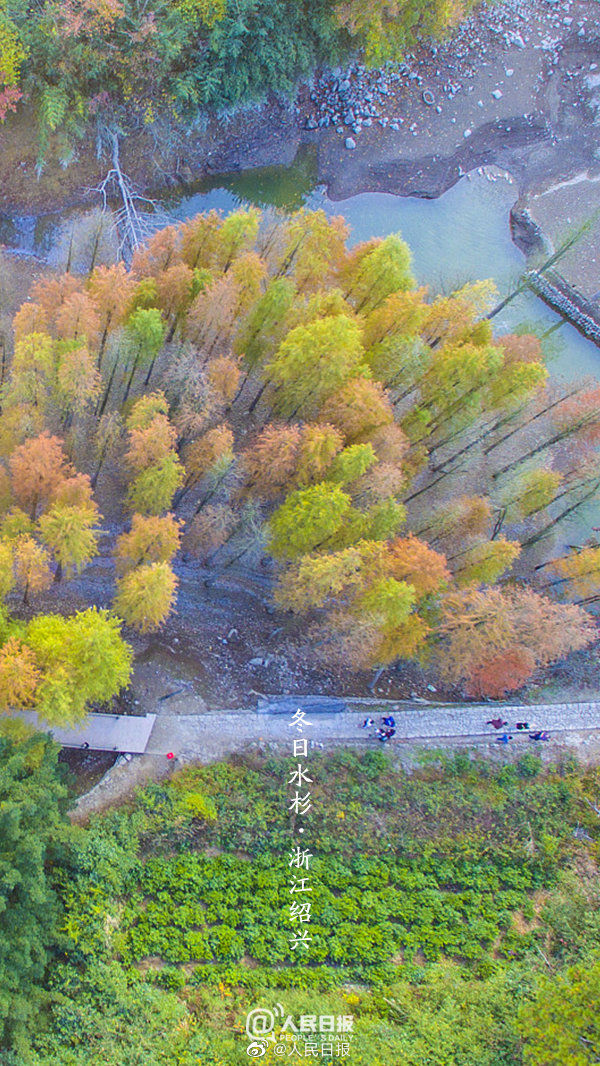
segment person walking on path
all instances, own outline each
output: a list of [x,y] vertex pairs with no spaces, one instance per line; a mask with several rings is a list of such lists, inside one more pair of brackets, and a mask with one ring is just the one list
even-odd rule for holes
[[372,727],[375,723],[375,721],[372,717],[369,717],[365,718],[361,726],[363,729]]
[[377,733],[378,739],[383,743],[388,743],[395,734],[395,728],[388,728],[382,729],[378,729]]
[[505,733],[500,736],[496,738],[497,742],[501,743],[506,745],[513,739],[511,735]]
[[497,730],[507,725],[507,722],[498,717],[487,721],[486,724],[493,726],[493,728]]

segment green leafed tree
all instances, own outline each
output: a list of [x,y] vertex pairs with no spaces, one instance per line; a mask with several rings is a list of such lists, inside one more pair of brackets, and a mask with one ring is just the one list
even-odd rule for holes
[[172,515],[158,516],[144,516],[137,514],[133,516],[130,531],[121,535],[117,542],[116,553],[118,571],[124,573],[138,566],[156,562],[170,562],[178,549],[181,536],[181,524]]
[[118,582],[116,596],[114,602],[114,609],[129,625],[143,633],[158,629],[167,618],[175,604],[178,580],[168,563],[163,561],[139,566],[125,574]]
[[160,311],[154,308],[136,310],[130,315],[125,327],[125,331],[130,350],[130,368],[124,395],[123,402],[127,402],[136,373],[139,367],[149,368],[156,359],[164,342],[166,330]]
[[538,982],[533,1000],[522,1007],[519,1015],[520,1029],[524,1039],[524,1062],[530,1066],[592,1066],[600,1060],[600,961],[576,965],[562,973],[544,976]]
[[130,648],[121,637],[119,619],[102,610],[91,608],[66,618],[60,615],[38,615],[27,625],[23,640],[33,652],[42,675],[37,688],[35,708],[41,718],[51,724],[66,725],[81,719],[92,704],[106,702],[119,693],[128,683],[131,675],[132,655]]
[[325,398],[351,378],[361,373],[368,376],[368,371],[360,366],[363,352],[359,326],[350,318],[341,314],[320,319],[306,326],[298,326],[288,334],[272,360],[265,369],[265,376],[273,387],[273,402],[278,412],[288,418],[300,413],[305,415],[318,408]]
[[61,778],[57,761],[59,749],[45,736],[39,734],[23,742],[15,743],[4,737],[0,737],[0,1045],[5,1053],[6,1048],[24,1046],[37,1024],[46,998],[43,985],[59,936],[61,909],[53,884],[52,863],[60,849],[66,844],[69,832],[66,814],[68,791]]
[[64,573],[69,577],[83,569],[97,553],[97,532],[96,525],[99,517],[96,508],[55,505],[42,516],[38,523],[41,537],[44,543],[52,552],[58,563],[58,576]]
[[306,489],[292,492],[274,514],[269,522],[270,534],[270,550],[275,557],[281,559],[293,559],[321,547],[340,527],[350,506],[350,497],[337,486],[319,484]]

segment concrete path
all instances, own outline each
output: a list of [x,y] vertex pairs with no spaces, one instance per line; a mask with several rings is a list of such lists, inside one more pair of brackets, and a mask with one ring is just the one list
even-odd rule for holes
[[[493,748],[499,756],[512,758],[529,749],[550,760],[566,749],[597,761],[600,756],[600,702],[527,706],[488,704],[477,706],[432,706],[392,710],[390,704],[382,700],[375,708],[365,699],[359,711],[306,716],[310,723],[305,732],[310,747],[330,749],[340,746],[379,748],[371,730],[362,730],[361,723],[371,713],[379,724],[380,713],[393,713],[396,723],[396,735],[384,750],[401,758],[404,752],[411,762],[411,748],[470,747]],[[144,755],[134,757],[130,762],[120,759],[92,790],[79,798],[70,815],[73,821],[82,822],[103,809],[127,801],[135,789],[160,778],[188,762],[213,762],[250,748],[269,747],[283,754],[292,754],[292,739],[298,735],[290,725],[291,716],[250,711],[222,711],[192,715],[162,714],[157,717]],[[497,743],[498,733],[485,722],[500,715],[507,722],[514,741],[506,747]],[[516,732],[516,721],[526,721],[532,729],[549,730],[551,744],[530,742],[527,732]]]
[[67,748],[137,754],[144,754],[156,717],[155,713],[142,716],[114,715],[99,713],[89,714],[79,726],[69,729],[51,726],[40,720],[36,712],[20,712],[18,716],[41,731],[50,732],[57,743]]
[[[392,747],[403,742],[442,742],[460,739],[475,743],[492,741],[497,734],[485,721],[500,716],[509,723],[507,728],[517,740],[516,721],[527,721],[532,730],[545,728],[551,735],[600,731],[600,702],[593,703],[514,706],[491,704],[446,707],[435,706],[393,711],[396,724],[396,734],[391,743]],[[224,711],[197,715],[160,715],[156,721],[146,749],[148,754],[165,755],[170,752],[181,758],[197,758],[203,761],[211,761],[242,750],[250,744],[283,745],[291,749],[291,741],[295,734],[289,715],[275,715],[249,711]],[[305,733],[309,740],[327,746],[369,742],[369,731],[360,729],[361,723],[370,712],[366,705],[360,712],[308,715]]]

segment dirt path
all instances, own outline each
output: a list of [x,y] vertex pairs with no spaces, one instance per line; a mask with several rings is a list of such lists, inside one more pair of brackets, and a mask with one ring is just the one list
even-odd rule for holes
[[[594,761],[600,754],[600,701],[578,704],[433,706],[393,711],[396,723],[396,735],[385,747],[392,755],[411,758],[416,750],[426,748],[476,747],[496,757],[504,753],[513,760],[529,750],[549,761],[570,750],[584,761]],[[136,787],[165,776],[172,770],[192,762],[210,763],[249,750],[272,750],[281,754],[290,754],[295,733],[289,714],[270,714],[253,711],[222,711],[202,714],[163,714],[156,720],[145,755],[117,763],[93,790],[79,799],[73,812],[74,821],[84,820],[93,813],[125,800]],[[311,747],[329,750],[340,746],[365,748],[380,746],[371,729],[362,729],[361,725],[370,709],[366,700],[363,711],[310,715],[305,731]],[[498,743],[499,733],[485,723],[498,715],[507,721],[512,741],[506,745]],[[527,731],[516,731],[517,720],[527,722],[531,730],[549,730],[550,742],[531,742]]]

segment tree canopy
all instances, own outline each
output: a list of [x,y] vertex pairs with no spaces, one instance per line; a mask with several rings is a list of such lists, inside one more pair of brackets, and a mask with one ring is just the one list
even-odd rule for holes
[[[270,555],[275,604],[306,617],[317,654],[355,670],[410,659],[432,664],[450,684],[472,693],[496,696],[524,684],[534,671],[592,642],[596,635],[583,606],[597,596],[594,537],[566,556],[560,542],[561,525],[599,488],[600,392],[584,383],[563,386],[550,382],[541,345],[535,335],[495,334],[487,315],[495,296],[490,282],[472,282],[444,296],[415,286],[409,249],[398,234],[348,246],[344,220],[303,210],[283,220],[267,220],[254,207],[223,216],[216,212],[158,230],[133,256],[130,267],[96,267],[87,275],[53,273],[37,281],[14,319],[15,334],[0,420],[0,593],[33,606],[54,581],[76,579],[100,553],[117,560],[113,604],[128,625],[146,634],[161,627],[176,607],[181,549],[218,569],[255,566]],[[3,657],[15,701],[24,706],[32,689],[50,716],[80,714],[97,690],[75,701],[70,673],[20,632]],[[102,691],[119,688],[126,671],[118,664]],[[73,375],[60,367],[79,350]],[[56,634],[62,623],[45,621],[40,629]]]

